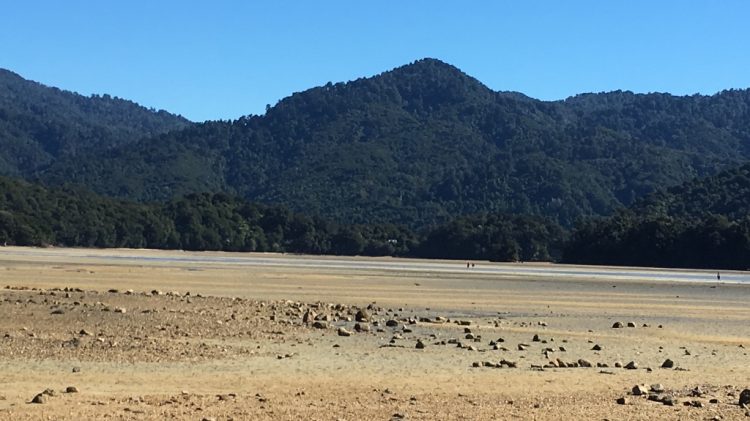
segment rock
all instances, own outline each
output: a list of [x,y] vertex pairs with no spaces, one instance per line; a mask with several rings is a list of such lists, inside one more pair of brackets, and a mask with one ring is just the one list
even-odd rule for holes
[[399,322],[393,319],[388,319],[390,320],[386,321],[386,326],[389,327],[397,327],[399,323]]
[[658,384],[653,384],[650,386],[650,390],[653,392],[658,393],[663,393],[665,390],[663,385],[656,383]]
[[469,320],[462,320],[457,323],[461,326],[469,326],[473,323]]
[[661,368],[670,368],[668,369],[674,368],[675,362],[670,359],[666,359],[661,366]]
[[591,350],[596,351],[601,351],[602,349],[602,347],[600,345],[596,344],[591,348]]
[[415,349],[424,349],[425,347],[425,346],[424,342],[420,339],[421,340],[418,340],[415,347],[417,348]]
[[302,318],[303,323],[307,324],[311,322],[315,319],[317,315],[315,312],[311,310],[307,310],[303,315],[303,320]]
[[84,329],[81,329],[79,332],[80,335],[83,336],[93,336],[93,333],[90,332]]
[[351,336],[352,333],[343,327],[340,327],[337,332],[338,334],[338,336],[347,337]]
[[328,322],[324,321],[315,321],[312,325],[313,328],[320,329],[327,329],[329,326]]
[[73,367],[72,370],[73,373],[79,373],[81,370],[81,368],[79,367]]
[[127,312],[126,308],[120,307],[115,307],[114,310],[115,313],[121,313],[123,314]]
[[637,385],[633,387],[631,391],[634,396],[640,396],[648,394],[648,389],[646,385]]
[[367,310],[361,309],[359,310],[358,310],[355,316],[355,321],[360,322],[368,322],[371,320],[371,316]]
[[632,370],[638,368],[638,364],[634,361],[630,361],[624,368]]
[[68,386],[65,391],[65,393],[79,393],[79,390],[74,386]]
[[356,323],[354,326],[354,330],[358,332],[370,332],[371,330],[371,328],[369,324],[363,323]]
[[473,362],[472,365],[472,367],[476,368],[481,367],[481,366],[480,362]]
[[594,367],[593,366],[592,362],[589,361],[584,359],[579,359],[578,361],[578,365],[581,367],[588,368]]
[[617,404],[622,405],[626,405],[628,402],[626,398],[625,397],[621,397],[616,400],[616,402]]
[[676,398],[671,395],[664,395],[660,400],[664,405],[670,406],[674,406],[679,402]]
[[475,337],[472,333],[468,333],[465,335],[465,339],[471,340],[475,339]]
[[39,393],[32,398],[31,403],[38,404],[45,404],[47,401],[47,395],[46,395],[43,393]]
[[636,326],[635,322],[628,322],[627,325],[628,328],[635,328]]
[[750,389],[745,389],[740,393],[739,400],[739,405],[741,406],[750,405]]
[[539,338],[538,334],[535,334],[532,339],[533,342],[540,342],[540,336]]
[[623,328],[623,324],[622,323],[618,321],[613,324],[612,328]]
[[56,315],[60,315],[65,314],[65,311],[63,309],[59,309],[59,308],[54,310],[49,314]]
[[618,361],[617,360],[614,364],[614,367],[617,368],[622,368],[623,366],[622,362]]

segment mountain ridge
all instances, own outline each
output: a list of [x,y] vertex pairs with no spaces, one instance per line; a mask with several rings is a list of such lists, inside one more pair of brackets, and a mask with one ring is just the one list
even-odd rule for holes
[[423,59],[370,77],[316,87],[287,96],[262,115],[248,115],[234,120],[199,123],[114,147],[56,160],[37,175],[48,184],[80,183],[102,194],[145,201],[162,200],[196,191],[225,191],[253,201],[277,204],[340,221],[402,223],[414,228],[442,223],[457,215],[489,212],[526,213],[550,217],[568,227],[581,218],[608,214],[655,190],[742,164],[750,158],[750,90],[732,90],[709,96],[674,96],[666,94],[640,94],[624,91],[581,95],[557,101],[540,101],[518,93],[494,91],[456,67],[436,59]]

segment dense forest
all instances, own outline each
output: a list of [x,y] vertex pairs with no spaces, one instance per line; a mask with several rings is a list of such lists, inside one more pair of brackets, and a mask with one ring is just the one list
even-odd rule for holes
[[744,270],[750,269],[750,163],[736,169],[723,172],[715,176],[696,179],[679,186],[656,192],[636,202],[631,208],[623,210],[608,218],[593,219],[581,224],[573,233],[564,250],[564,261],[575,263],[673,267],[726,268]]
[[[240,251],[266,251],[316,254],[392,256],[503,261],[557,261],[572,263],[648,266],[748,269],[750,261],[750,187],[750,164],[741,168],[653,194],[608,218],[596,218],[580,223],[571,233],[551,220],[536,216],[486,213],[457,217],[443,224],[414,232],[407,227],[388,224],[342,224],[293,212],[283,207],[256,204],[222,193],[192,194],[160,203],[143,204],[102,197],[75,187],[47,188],[17,180],[0,177],[0,244],[39,246],[114,247]],[[728,203],[737,205],[729,214],[716,214],[709,208],[693,214],[684,200],[712,202],[718,210]],[[705,190],[704,186],[714,186],[717,190]]]
[[[417,234],[404,227],[388,224],[341,224],[292,212],[283,207],[254,204],[226,194],[192,194],[162,203],[143,204],[102,197],[75,187],[47,188],[21,181],[0,177],[0,244],[36,246],[111,247],[238,251],[263,251],[317,254],[432,257],[443,258],[510,260],[545,260],[560,251],[562,232],[560,228],[537,217],[518,217],[498,215],[463,218],[424,233]],[[449,247],[444,244],[446,238],[456,242]]]
[[271,106],[263,116],[246,116],[233,121],[206,122],[126,142],[108,142],[115,146],[87,148],[86,153],[64,154],[30,176],[50,184],[77,183],[104,195],[139,201],[162,201],[192,193],[223,191],[258,203],[277,204],[340,222],[401,224],[416,230],[446,222],[457,216],[484,213],[530,214],[547,217],[568,228],[581,218],[606,216],[655,190],[738,166],[750,158],[750,90],[728,90],[712,96],[684,96],[619,92],[580,95],[561,101],[539,101],[517,93],[492,91],[475,79],[439,60],[425,59],[381,74],[345,83],[332,83],[292,95]]
[[31,178],[58,160],[65,158],[74,160],[85,151],[103,151],[107,149],[134,143],[139,140],[186,127],[192,124],[183,118],[161,111],[149,110],[132,102],[107,95],[95,95],[87,97],[26,80],[12,72],[0,68],[0,175],[10,175]]

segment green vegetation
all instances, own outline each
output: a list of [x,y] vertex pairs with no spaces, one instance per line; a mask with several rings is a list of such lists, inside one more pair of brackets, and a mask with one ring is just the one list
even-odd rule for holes
[[538,101],[516,93],[494,92],[452,66],[430,58],[369,78],[317,87],[285,98],[261,116],[247,116],[234,121],[207,122],[132,143],[56,161],[40,177],[49,184],[79,183],[101,194],[142,201],[165,200],[190,193],[224,191],[255,202],[284,205],[293,210],[341,222],[401,224],[417,229],[447,222],[456,216],[483,213],[527,214],[545,216],[569,228],[580,218],[609,214],[655,190],[741,165],[750,157],[750,90],[727,91],[711,96],[676,97],[668,94],[635,94],[628,92],[588,94],[553,102]]
[[163,111],[148,110],[132,102],[104,95],[87,97],[28,81],[9,71],[0,69],[0,175],[12,175],[30,178],[59,159],[66,158],[73,162],[82,154],[93,150],[100,151],[133,143],[143,138],[186,127],[190,124],[187,120]]
[[673,188],[655,193],[637,202],[629,209],[621,211],[609,218],[590,220],[578,227],[565,247],[563,261],[573,263],[673,267],[724,268],[744,270],[750,269],[750,163],[734,170],[723,172],[715,176],[695,180]]
[[519,260],[554,260],[576,263],[729,268],[744,269],[750,267],[750,122],[750,90],[728,90],[709,97],[617,92],[579,95],[562,101],[544,102],[517,93],[495,92],[450,65],[430,58],[369,78],[317,87],[285,98],[261,116],[193,124],[180,117],[107,96],[85,97],[27,81],[10,72],[0,70],[0,174],[44,182],[51,188],[0,178],[0,241],[12,244],[100,247],[133,247],[407,256],[458,259]]
[[[225,194],[193,194],[164,203],[140,204],[107,198],[74,188],[48,188],[0,177],[0,243],[37,246],[116,247],[240,251],[267,251],[315,254],[416,256],[473,259],[545,259],[549,257],[547,242],[550,237],[558,242],[561,231],[552,224],[542,225],[537,218],[486,216],[460,219],[443,227],[427,232],[424,240],[406,228],[388,224],[368,225],[341,225],[291,212],[284,208],[253,204]],[[440,246],[445,238],[460,240],[452,249]]]

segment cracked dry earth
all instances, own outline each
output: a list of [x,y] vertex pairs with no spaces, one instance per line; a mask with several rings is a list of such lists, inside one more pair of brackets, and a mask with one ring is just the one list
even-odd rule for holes
[[[715,420],[746,419],[746,411],[738,402],[749,381],[747,292],[741,287],[729,287],[724,293],[708,287],[676,286],[687,303],[678,305],[646,287],[632,286],[629,300],[648,303],[645,307],[629,307],[629,301],[618,304],[625,310],[612,312],[611,303],[580,307],[550,300],[552,311],[542,312],[516,294],[506,305],[468,309],[464,306],[429,308],[431,284],[422,278],[423,299],[401,306],[364,302],[293,301],[153,290],[87,289],[76,287],[37,287],[8,283],[0,292],[0,420],[149,419],[225,420],[276,419],[346,420],[435,419],[610,419],[658,419]],[[576,294],[585,298],[590,286],[584,285]],[[682,317],[671,316],[674,311],[694,312]],[[662,368],[667,358],[674,364]]]

